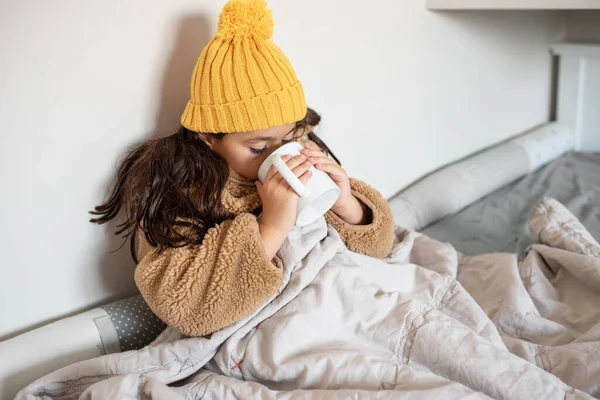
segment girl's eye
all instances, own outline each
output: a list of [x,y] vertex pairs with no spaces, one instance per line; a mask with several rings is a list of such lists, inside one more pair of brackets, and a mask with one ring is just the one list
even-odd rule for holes
[[260,149],[250,148],[250,151],[255,154],[260,154],[264,152],[267,148],[267,146],[264,146],[266,147]]
[[[264,153],[268,146],[266,146],[260,149],[250,148],[250,151],[255,154],[260,154]],[[281,141],[282,145],[289,143],[290,143],[294,140],[285,140],[285,139]]]

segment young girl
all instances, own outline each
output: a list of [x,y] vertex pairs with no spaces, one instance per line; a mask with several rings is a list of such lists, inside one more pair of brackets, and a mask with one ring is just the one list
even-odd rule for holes
[[310,137],[301,156],[283,158],[303,183],[309,182],[311,165],[329,174],[341,190],[340,198],[324,218],[336,229],[350,250],[381,258],[389,254],[393,243],[393,220],[387,203],[378,192],[358,180],[350,179],[342,168],[313,143],[319,139],[311,131],[320,122],[320,116],[306,106],[303,90],[288,59],[272,41],[273,20],[264,0],[231,0],[222,10],[216,35],[199,56],[191,81],[191,98],[181,118],[182,126],[174,135],[144,143],[130,153],[119,169],[117,182],[107,203],[96,207],[94,222],[102,224],[111,220],[124,208],[126,217],[116,233],[131,239],[132,251],[137,262],[135,282],[146,301],[159,318],[188,336],[204,336],[230,325],[249,315],[276,293],[283,281],[282,264],[276,254],[294,226],[298,196],[274,168],[269,171],[264,183],[257,181],[258,168],[268,155],[284,143]]

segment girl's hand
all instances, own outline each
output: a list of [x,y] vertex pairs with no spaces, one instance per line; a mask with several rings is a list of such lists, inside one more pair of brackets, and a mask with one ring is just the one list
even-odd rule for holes
[[[257,190],[262,202],[262,216],[259,227],[261,235],[268,256],[272,259],[283,243],[288,234],[295,225],[298,201],[299,197],[296,193],[289,185],[273,165],[271,166],[265,178],[265,182],[256,181],[255,183]],[[304,184],[309,182],[311,175],[309,169],[312,165],[304,155],[293,157],[285,154],[282,159],[300,180]]]
[[317,144],[311,141],[307,141],[303,144],[305,148],[302,152],[315,167],[317,169],[327,173],[340,189],[340,197],[334,205],[331,210],[348,223],[357,225],[365,223],[366,217],[364,210],[359,200],[352,195],[349,178],[345,170],[333,160],[325,155]]

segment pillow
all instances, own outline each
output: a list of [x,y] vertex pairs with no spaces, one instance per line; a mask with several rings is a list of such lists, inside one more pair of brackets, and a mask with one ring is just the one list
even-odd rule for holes
[[153,314],[140,294],[90,310],[77,315],[59,320],[0,343],[0,398],[13,398],[19,390],[39,378],[68,365],[105,354],[138,349],[150,344],[167,326]]
[[98,324],[98,328],[106,353],[134,350],[142,348],[149,344],[166,328],[166,324],[159,319],[151,310],[140,294],[108,304],[101,307],[110,317],[110,324]]

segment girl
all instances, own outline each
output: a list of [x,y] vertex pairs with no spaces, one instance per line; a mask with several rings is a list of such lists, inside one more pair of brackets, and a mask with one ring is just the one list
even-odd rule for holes
[[[95,209],[93,222],[101,224],[110,221],[124,208],[126,217],[116,233],[131,239],[132,251],[137,263],[135,281],[143,297],[159,318],[188,336],[204,336],[223,328],[249,315],[277,292],[283,280],[282,262],[276,255],[294,225],[298,196],[274,168],[269,171],[264,183],[257,181],[257,171],[264,159],[282,144],[307,137],[321,143],[311,130],[320,122],[320,116],[306,106],[303,90],[288,59],[272,41],[273,20],[264,0],[231,0],[221,12],[217,33],[200,55],[191,79],[191,97],[181,118],[182,126],[174,135],[144,143],[130,153],[119,169],[117,182],[108,201]],[[390,253],[393,242],[393,222],[390,209],[380,194],[362,182],[349,178],[344,170],[309,140],[302,155],[283,159],[304,184],[310,180],[310,166],[328,173],[341,189],[339,200],[326,215],[327,222],[336,229],[350,250],[376,257],[384,257]]]

